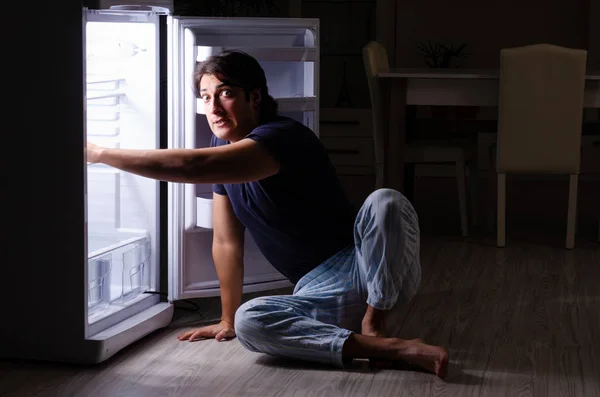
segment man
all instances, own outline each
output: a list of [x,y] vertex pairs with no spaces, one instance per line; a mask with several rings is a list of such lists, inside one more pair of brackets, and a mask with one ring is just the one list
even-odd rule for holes
[[[158,180],[185,183],[213,183],[214,223],[213,256],[221,288],[222,316],[221,323],[181,333],[179,340],[193,341],[204,338],[227,340],[236,336],[244,347],[257,352],[342,366],[354,358],[407,361],[441,377],[446,375],[448,356],[444,348],[425,344],[420,339],[404,340],[394,337],[398,325],[391,316],[416,293],[420,280],[418,218],[412,206],[401,193],[388,189],[377,190],[369,196],[356,217],[336,175],[325,149],[312,131],[294,120],[278,116],[276,101],[269,95],[264,71],[255,59],[241,52],[229,51],[209,58],[199,65],[194,77],[195,88],[204,105],[209,124],[214,134],[210,148],[146,150],[107,149],[90,144],[87,149],[87,161],[104,163],[122,170]],[[293,295],[261,297],[241,305],[243,277],[243,237],[247,228],[267,260],[296,286]]]

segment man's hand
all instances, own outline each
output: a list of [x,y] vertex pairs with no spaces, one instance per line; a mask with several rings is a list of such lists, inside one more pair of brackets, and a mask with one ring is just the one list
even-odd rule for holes
[[221,321],[220,323],[196,329],[186,331],[180,334],[177,338],[181,341],[188,341],[192,342],[198,340],[214,338],[218,341],[230,340],[236,336],[233,324],[225,321]]
[[90,163],[98,163],[100,158],[101,152],[105,149],[92,143],[88,142],[87,144],[86,153],[87,162]]

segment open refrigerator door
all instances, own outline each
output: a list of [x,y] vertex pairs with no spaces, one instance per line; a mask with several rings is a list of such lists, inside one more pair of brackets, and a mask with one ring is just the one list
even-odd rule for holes
[[[265,71],[269,92],[277,102],[280,115],[293,118],[309,127],[318,135],[318,88],[319,56],[318,35],[319,21],[314,19],[270,18],[213,18],[175,17],[170,19],[169,34],[169,91],[170,121],[169,148],[200,148],[209,146],[212,135],[202,104],[193,91],[193,75],[198,63],[227,49],[241,50],[255,57]],[[220,295],[219,284],[212,258],[212,184],[172,184],[169,188],[170,222],[170,247],[183,247],[169,252],[169,300],[175,300]],[[289,282],[268,263],[254,242],[250,234],[246,231],[244,259],[244,292],[255,292],[291,286]]]

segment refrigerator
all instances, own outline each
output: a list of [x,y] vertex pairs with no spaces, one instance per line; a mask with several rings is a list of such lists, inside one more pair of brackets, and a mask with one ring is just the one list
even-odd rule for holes
[[[80,227],[81,233],[68,241],[73,251],[85,253],[45,272],[31,271],[27,276],[32,285],[42,285],[50,271],[65,274],[53,278],[51,288],[55,295],[42,288],[32,288],[26,293],[30,301],[47,302],[39,318],[47,318],[43,340],[19,340],[19,332],[12,332],[13,343],[3,339],[0,357],[37,359],[77,363],[97,363],[106,360],[125,347],[171,322],[176,300],[220,296],[219,284],[212,258],[212,185],[165,183],[138,176],[101,164],[88,164],[84,157],[84,144],[89,141],[102,146],[141,149],[208,147],[212,136],[202,105],[193,92],[192,75],[199,62],[226,49],[239,49],[255,57],[265,70],[270,95],[278,102],[280,114],[291,117],[308,126],[318,135],[319,105],[319,21],[315,19],[178,17],[159,7],[120,6],[105,10],[82,9],[81,80],[70,81],[69,86],[80,92],[83,105],[81,136],[70,139],[79,144],[66,147],[70,155],[81,152],[81,165],[65,182],[70,192],[69,199],[81,203],[66,211],[65,227]],[[258,292],[289,286],[289,282],[269,264],[247,232],[244,250],[244,292]]]

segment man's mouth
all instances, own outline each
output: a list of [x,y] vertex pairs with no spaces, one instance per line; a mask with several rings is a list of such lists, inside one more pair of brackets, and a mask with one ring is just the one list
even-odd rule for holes
[[229,121],[225,119],[218,119],[213,122],[213,125],[220,127],[224,125]]

